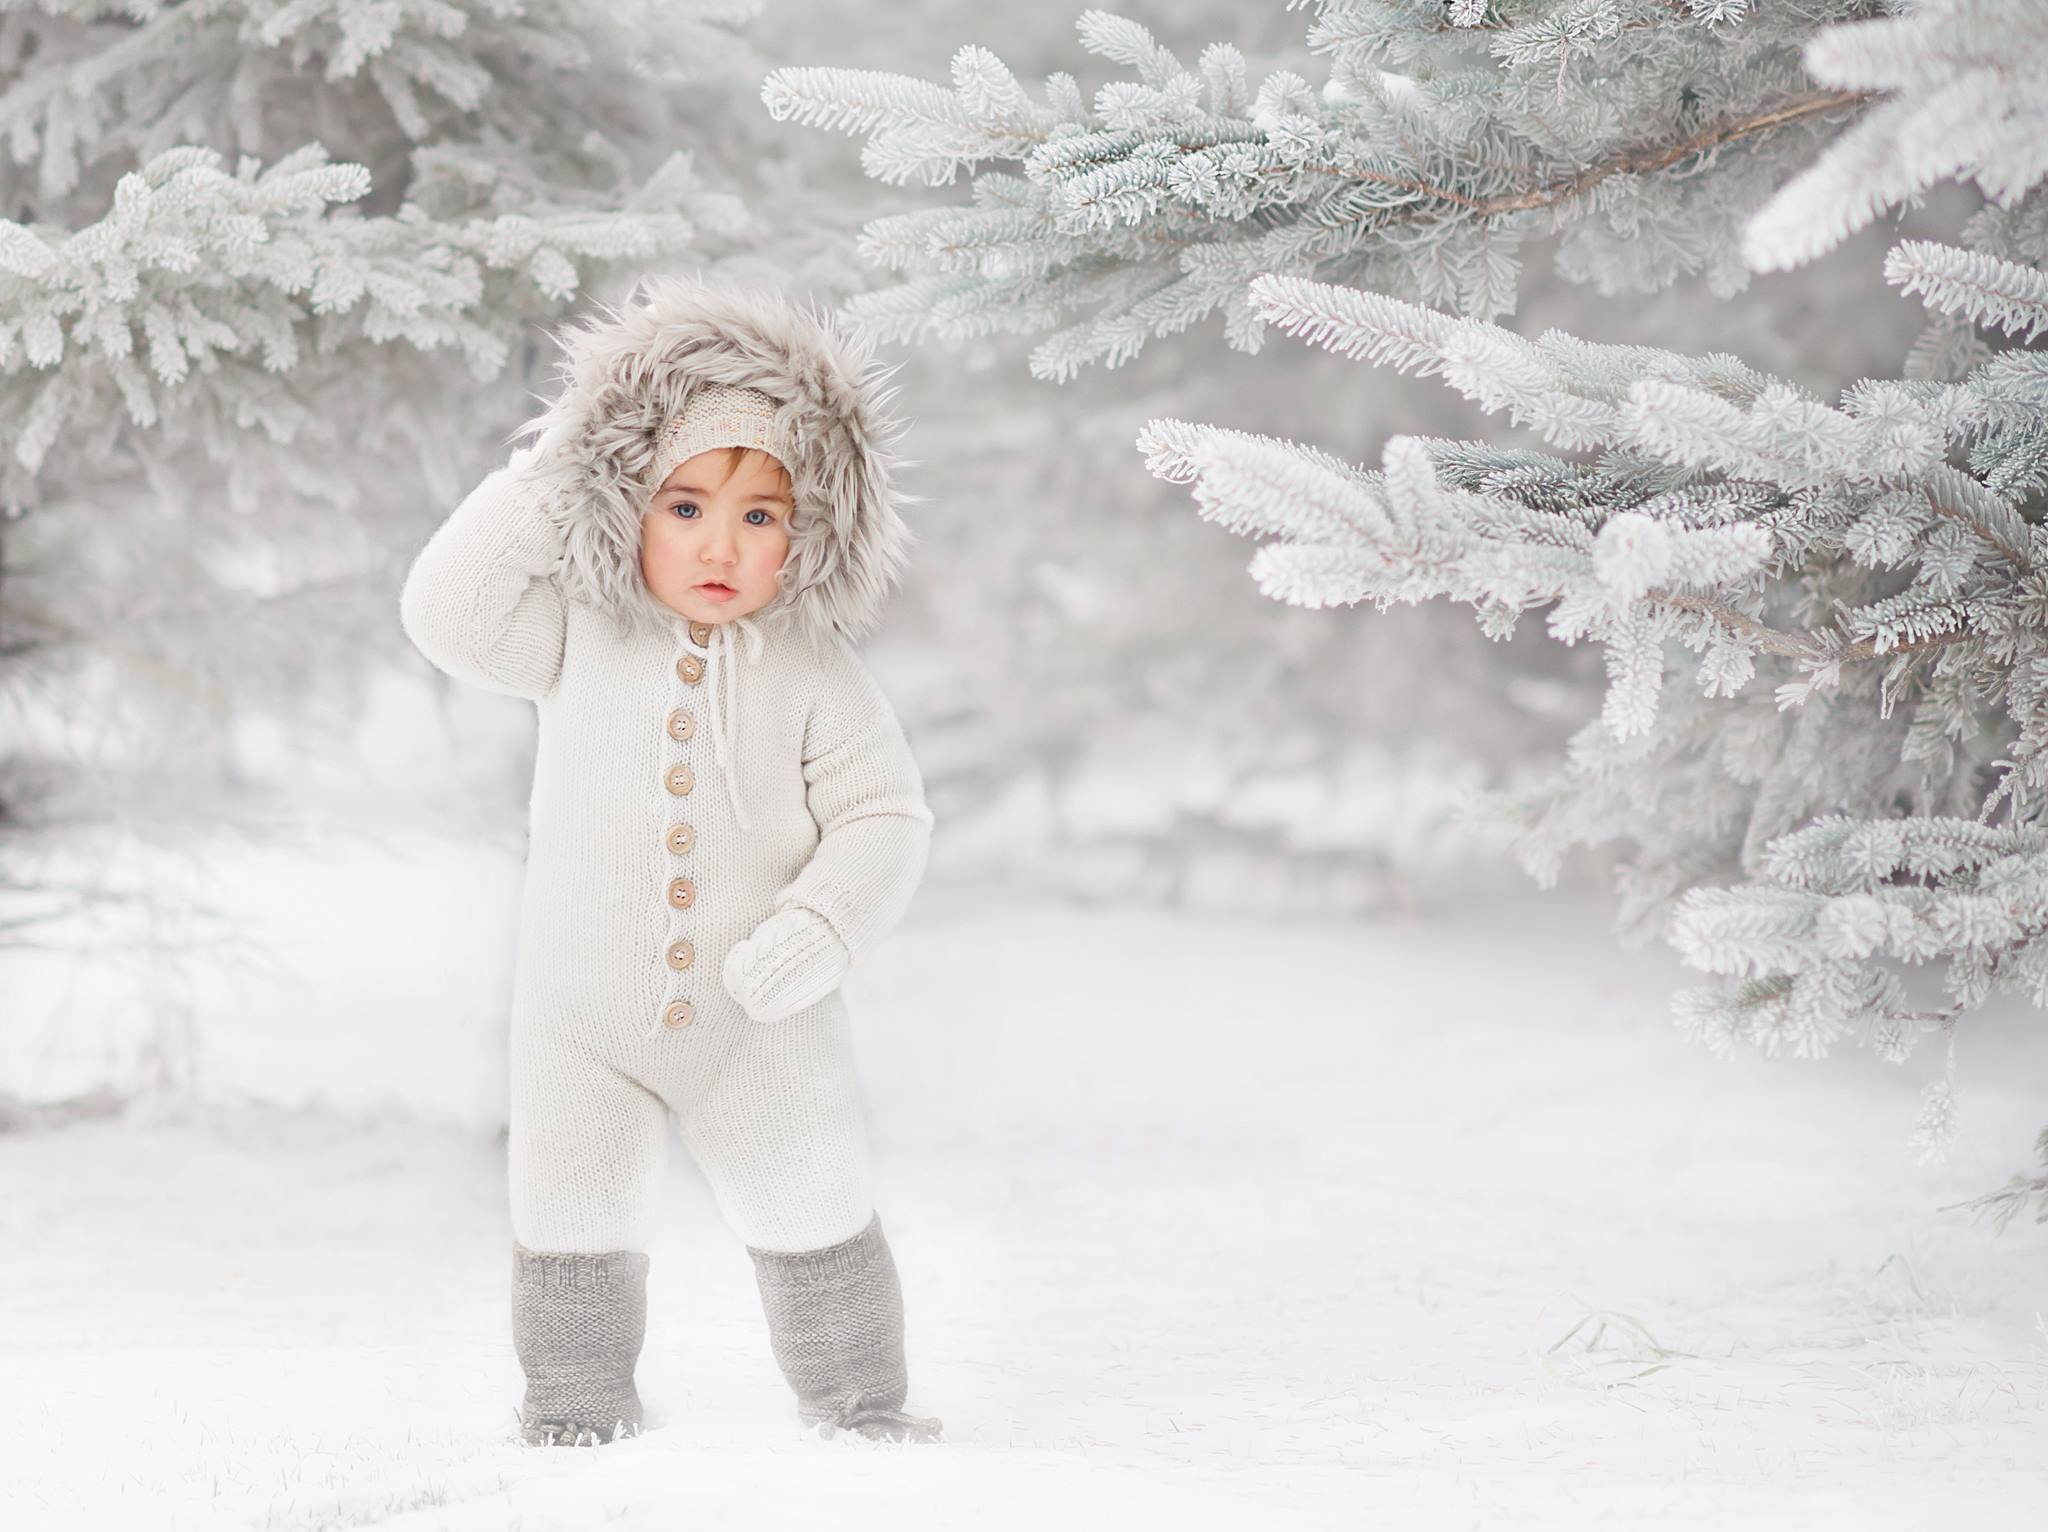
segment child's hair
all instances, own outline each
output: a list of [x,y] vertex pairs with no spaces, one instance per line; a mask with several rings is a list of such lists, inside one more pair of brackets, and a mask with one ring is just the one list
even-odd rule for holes
[[781,482],[781,488],[794,499],[794,485],[787,467],[773,454],[761,448],[737,446],[707,449],[701,456],[711,457],[715,454],[722,454],[717,482],[711,488],[720,488],[735,475],[750,456],[760,458],[774,468]]

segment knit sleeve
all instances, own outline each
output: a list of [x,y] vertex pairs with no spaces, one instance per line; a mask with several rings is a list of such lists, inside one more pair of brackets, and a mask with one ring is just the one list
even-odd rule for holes
[[879,686],[841,638],[829,650],[819,692],[806,725],[802,760],[808,806],[820,829],[820,841],[798,876],[775,896],[776,909],[804,906],[822,917],[842,939],[856,962],[899,923],[925,871],[933,818],[924,798],[922,778],[901,726]]
[[520,474],[530,454],[521,452],[482,480],[436,530],[416,557],[399,597],[401,623],[410,640],[434,665],[453,677],[486,690],[538,700],[550,692],[560,675],[566,627],[564,595],[553,575],[562,551],[562,539]]

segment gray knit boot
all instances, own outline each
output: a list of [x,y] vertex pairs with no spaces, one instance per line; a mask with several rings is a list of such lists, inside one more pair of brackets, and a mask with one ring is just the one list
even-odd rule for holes
[[642,1407],[632,1376],[644,1337],[648,1254],[623,1250],[596,1254],[534,1252],[515,1241],[512,1314],[515,1346],[527,1383],[519,1415],[522,1440],[533,1445],[578,1445],[640,1434]]
[[766,1251],[749,1246],[776,1359],[797,1397],[799,1418],[827,1438],[843,1427],[877,1439],[937,1441],[942,1422],[902,1412],[908,1384],[903,1342],[904,1312],[897,1270],[877,1215],[860,1234],[833,1245],[802,1252]]

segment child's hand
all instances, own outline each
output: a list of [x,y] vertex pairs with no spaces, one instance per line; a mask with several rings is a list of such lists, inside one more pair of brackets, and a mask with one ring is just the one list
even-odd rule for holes
[[798,906],[779,911],[760,922],[752,933],[729,950],[721,968],[725,988],[755,1021],[778,1021],[820,1000],[837,988],[850,965],[850,952],[826,921],[808,908]]

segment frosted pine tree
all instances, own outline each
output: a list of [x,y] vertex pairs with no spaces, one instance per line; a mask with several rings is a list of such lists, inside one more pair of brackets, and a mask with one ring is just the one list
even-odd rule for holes
[[[823,69],[777,71],[763,95],[778,116],[867,132],[871,174],[939,185],[982,158],[1019,160],[1024,173],[981,172],[969,208],[917,211],[868,226],[869,258],[909,275],[856,306],[898,339],[1058,329],[1031,354],[1035,374],[1058,381],[1222,311],[1228,344],[1257,350],[1269,325],[1340,353],[1443,379],[1555,450],[1414,437],[1389,440],[1377,470],[1274,437],[1159,418],[1138,441],[1154,474],[1189,485],[1201,515],[1264,541],[1250,571],[1273,598],[1310,607],[1449,598],[1470,603],[1493,638],[1539,607],[1552,637],[1603,646],[1606,702],[1553,772],[1474,806],[1546,885],[1573,844],[1622,844],[1620,931],[1631,941],[1664,938],[1713,980],[1678,996],[1678,1020],[1707,1043],[1813,1056],[1853,1034],[1896,1061],[1932,1032],[1948,1039],[1947,1078],[1928,1088],[1915,1141],[1938,1154],[1956,1131],[1955,1028],[1996,991],[2048,1005],[2048,830],[2043,829],[2043,489],[2048,486],[2048,372],[2030,342],[2046,327],[2048,12],[2019,0],[1753,6],[1744,0],[1358,1],[1322,5],[1308,44],[1333,64],[1322,89],[1283,69],[1252,87],[1233,49],[1206,48],[1194,72],[1127,18],[1085,12],[1082,42],[1138,72],[1084,104],[1070,76],[1052,75],[1041,106],[984,50],[960,49],[951,91],[902,77]],[[1891,251],[1885,276],[1933,313],[1897,379],[1858,379],[1833,404],[1723,353],[1692,357],[1547,333],[1532,341],[1486,321],[1513,311],[1519,241],[1557,228],[1561,271],[1606,293],[1649,291],[1692,269],[1733,299],[1751,272],[1804,262],[1939,180],[1964,176],[1990,199],[1954,244],[1908,239]],[[2002,1221],[2029,1203],[2048,1214],[2048,1177],[2018,1178],[1984,1201]]]

